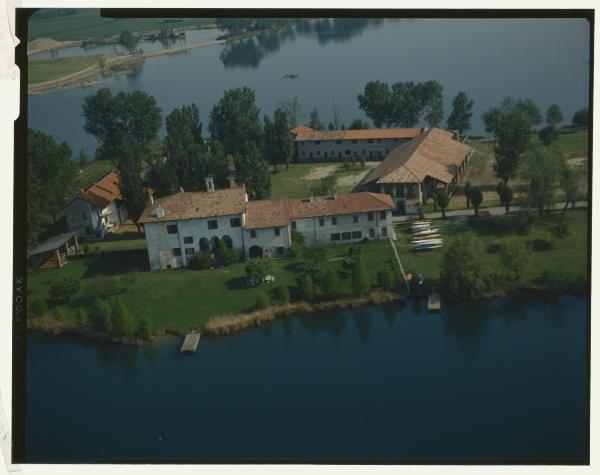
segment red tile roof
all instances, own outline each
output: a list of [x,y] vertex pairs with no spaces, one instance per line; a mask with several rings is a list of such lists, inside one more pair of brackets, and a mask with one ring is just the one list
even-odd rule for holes
[[288,199],[278,199],[276,200],[269,200],[249,201],[246,205],[246,217],[245,228],[250,229],[278,227],[284,227],[289,224]]
[[431,128],[412,140],[393,149],[379,165],[363,179],[362,183],[374,182],[379,183],[415,183],[423,181],[428,176],[444,183],[450,183],[455,176],[459,167],[471,152],[472,148],[453,139],[450,132],[435,128]]
[[319,197],[303,199],[295,199],[289,200],[289,211],[290,219],[325,216],[331,216],[373,211],[391,210],[395,209],[392,197],[386,194],[366,192],[343,194],[335,196]]
[[104,208],[111,202],[121,198],[121,193],[119,188],[120,180],[119,172],[112,170],[82,193],[77,197],[86,201],[87,201],[95,207],[100,208]]
[[422,132],[423,128],[390,128],[386,129],[373,129],[351,130],[340,130],[332,131],[326,130],[301,132],[296,135],[295,141],[321,141],[344,140],[360,140],[375,139],[414,138]]
[[302,124],[300,124],[293,128],[292,128],[290,132],[294,135],[296,135],[300,133],[309,133],[314,131],[315,130],[310,127],[306,126]]
[[[223,216],[242,214],[246,207],[246,191],[244,187],[238,188],[222,189],[212,192],[181,192],[158,199],[144,210],[140,218],[139,223],[159,222]],[[158,206],[164,210],[164,216],[159,218],[156,213]]]

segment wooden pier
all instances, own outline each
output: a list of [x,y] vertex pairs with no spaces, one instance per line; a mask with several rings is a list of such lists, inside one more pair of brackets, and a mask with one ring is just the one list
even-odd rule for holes
[[429,313],[430,312],[437,312],[441,310],[441,303],[439,295],[436,293],[430,293],[428,297],[428,304],[427,304]]
[[197,348],[200,338],[200,333],[192,332],[194,333],[187,334],[180,349],[180,352],[186,354],[195,352]]

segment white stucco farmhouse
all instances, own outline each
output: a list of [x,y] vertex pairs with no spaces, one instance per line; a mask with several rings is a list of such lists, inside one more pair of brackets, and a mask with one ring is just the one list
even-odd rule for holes
[[389,195],[365,192],[301,199],[284,199],[249,201],[244,187],[215,190],[211,182],[207,182],[207,192],[182,192],[158,199],[144,210],[139,221],[144,227],[150,267],[153,270],[184,267],[196,253],[210,248],[215,249],[221,240],[250,257],[275,257],[287,254],[291,246],[291,234],[294,229],[303,235],[307,244],[321,242],[334,243],[372,239],[385,239],[393,236],[391,213],[395,205]]

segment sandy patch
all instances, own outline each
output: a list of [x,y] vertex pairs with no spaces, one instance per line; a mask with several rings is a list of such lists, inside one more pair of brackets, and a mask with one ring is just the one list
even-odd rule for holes
[[39,38],[34,40],[27,43],[27,55],[34,54],[40,52],[51,50],[74,45],[79,44],[79,41],[57,41],[53,39],[47,38]]
[[569,158],[567,162],[569,166],[576,167],[586,163],[588,161],[588,157],[584,156],[580,156],[580,157]]
[[326,165],[324,166],[320,166],[312,168],[309,173],[302,177],[303,179],[312,180],[318,180],[327,176],[335,172],[337,165]]
[[366,170],[361,170],[361,171],[354,175],[345,176],[339,179],[338,180],[338,185],[343,186],[353,186],[359,183],[363,178],[370,170],[371,169],[364,169]]

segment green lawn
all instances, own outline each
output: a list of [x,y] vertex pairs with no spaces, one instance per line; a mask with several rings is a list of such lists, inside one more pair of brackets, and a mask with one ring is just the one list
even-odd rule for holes
[[[554,239],[549,232],[561,214],[557,212],[548,217],[536,217],[531,234],[521,236],[528,242],[537,239],[545,239],[554,242],[554,248],[546,251],[534,251],[532,261],[516,285],[532,285],[546,271],[560,273],[566,281],[576,281],[586,275],[588,259],[587,248],[587,210],[569,210],[565,215],[570,231],[568,238]],[[454,236],[467,231],[472,231],[480,238],[486,248],[501,244],[504,237],[513,234],[518,235],[515,229],[516,214],[503,217],[496,217],[489,220],[468,220],[460,222],[439,219],[433,221],[441,226],[440,231],[446,245],[450,243]],[[397,248],[406,271],[419,272],[427,278],[435,280],[439,279],[440,269],[445,247],[420,253],[410,252],[412,247],[409,243],[410,234],[407,226],[400,226],[396,232],[398,237]],[[495,269],[501,264],[496,252],[485,252],[485,260],[489,269]]]
[[[77,174],[74,181],[76,190],[85,189],[92,185],[99,179],[108,173],[114,167],[111,160],[89,160],[86,164],[77,168]],[[74,150],[75,155],[76,157],[78,152]]]
[[[52,38],[58,40],[79,40],[93,37],[117,35],[126,30],[132,32],[155,30],[159,28],[159,23],[164,18],[108,18],[100,16],[100,9],[77,9],[75,13],[71,15],[42,19],[29,20],[28,41],[38,38]],[[186,26],[199,25],[205,26],[214,24],[214,19],[208,18],[188,18],[179,23],[173,24],[178,28]]]
[[[73,260],[61,269],[30,271],[29,278],[30,298],[47,297],[49,284],[53,280],[71,276],[81,281],[81,289],[65,308],[69,319],[74,316],[76,307],[89,307],[91,301],[85,297],[86,289],[106,277],[118,279],[120,275],[134,268],[139,270],[136,282],[120,296],[137,316],[150,318],[158,328],[184,330],[202,327],[210,317],[225,314],[234,314],[251,310],[259,293],[263,291],[270,291],[277,285],[294,286],[294,267],[305,260],[297,258],[273,259],[275,284],[264,284],[256,288],[246,289],[242,287],[245,274],[244,263],[237,263],[221,269],[203,270],[180,269],[161,271],[147,271],[147,254],[145,248],[140,250],[112,251],[102,252],[98,258],[86,257]],[[370,278],[374,284],[378,269],[392,264],[393,254],[388,242],[374,242],[361,245]],[[324,263],[325,269],[330,267],[344,274],[341,260],[337,259],[347,253],[348,245],[328,246],[328,261]],[[350,278],[347,274],[343,279],[341,288],[345,295],[350,295]]]
[[52,80],[68,75],[98,64],[99,56],[93,56],[89,57],[59,58],[48,60],[29,61],[28,68],[28,83],[29,85]]

